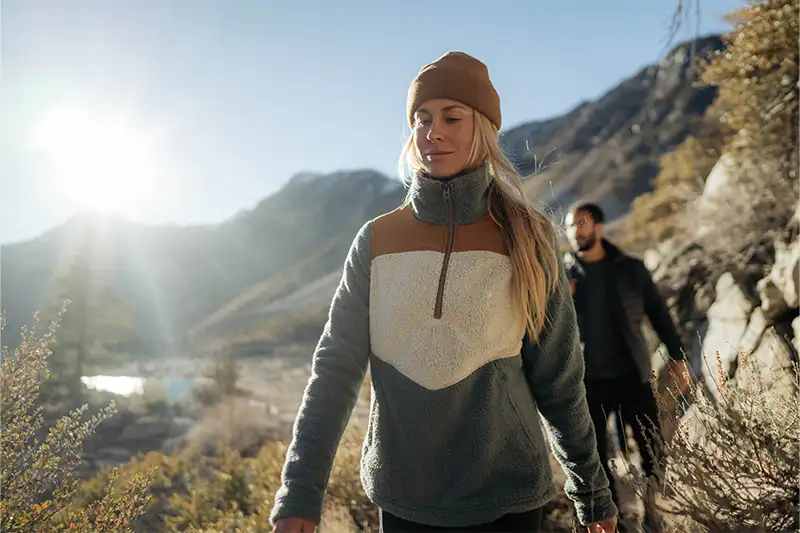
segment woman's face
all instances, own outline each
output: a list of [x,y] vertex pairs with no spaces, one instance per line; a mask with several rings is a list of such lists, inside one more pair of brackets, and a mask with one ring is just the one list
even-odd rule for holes
[[423,103],[414,114],[413,140],[419,152],[424,169],[430,176],[440,178],[453,176],[464,170],[468,163],[475,127],[472,109],[456,101],[445,99],[433,99]]

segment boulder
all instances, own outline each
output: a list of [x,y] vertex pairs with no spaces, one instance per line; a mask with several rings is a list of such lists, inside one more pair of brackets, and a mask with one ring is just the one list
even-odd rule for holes
[[652,272],[657,269],[662,259],[662,255],[657,250],[653,249],[649,249],[644,252],[643,256],[643,260],[648,270]]
[[708,311],[708,329],[703,340],[703,356],[704,360],[702,368],[705,382],[714,396],[719,397],[717,353],[722,366],[721,370],[725,376],[729,375],[737,359],[739,347],[750,320],[755,305],[748,297],[730,273],[726,273],[721,276],[716,285],[716,299]]
[[787,307],[792,309],[800,307],[800,297],[798,294],[798,284],[800,281],[800,242],[793,240],[792,242],[786,243],[780,241],[776,242],[775,257],[775,263],[770,273],[775,285],[781,292]]
[[735,379],[737,387],[755,392],[767,390],[772,394],[787,397],[797,393],[796,385],[797,379],[790,355],[791,348],[771,327],[764,332],[758,345],[752,353],[745,356],[736,372]]
[[788,243],[781,240],[775,240],[775,261],[768,275],[757,283],[757,289],[761,302],[761,307],[768,319],[773,321],[789,310],[800,307],[800,298],[798,294],[798,284],[800,280],[800,243],[793,241]]
[[756,308],[751,315],[747,326],[739,342],[738,351],[742,353],[752,353],[758,348],[765,331],[768,327],[768,323],[763,308]]
[[796,351],[800,352],[800,317],[796,317],[792,323],[793,334],[794,332],[793,343]]
[[756,287],[761,303],[760,309],[763,310],[764,315],[771,320],[775,320],[790,308],[785,301],[781,288],[776,283],[772,276],[767,276],[757,282]]

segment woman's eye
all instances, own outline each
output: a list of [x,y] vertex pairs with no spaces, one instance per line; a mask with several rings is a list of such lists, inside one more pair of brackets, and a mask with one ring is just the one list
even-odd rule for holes
[[451,123],[458,122],[456,121],[462,120],[458,117],[448,117],[446,120],[446,122]]
[[431,120],[429,119],[417,119],[417,125],[427,125],[431,123]]

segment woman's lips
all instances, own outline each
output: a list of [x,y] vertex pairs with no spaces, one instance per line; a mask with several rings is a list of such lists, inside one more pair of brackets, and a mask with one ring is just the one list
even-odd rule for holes
[[430,152],[426,154],[426,157],[430,160],[439,159],[453,154],[453,152],[437,151],[435,152]]

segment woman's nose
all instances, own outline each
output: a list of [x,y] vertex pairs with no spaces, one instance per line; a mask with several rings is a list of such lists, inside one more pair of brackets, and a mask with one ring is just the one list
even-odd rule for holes
[[438,121],[434,120],[432,123],[427,135],[427,139],[431,142],[435,142],[443,140],[443,135],[441,131],[441,127]]

